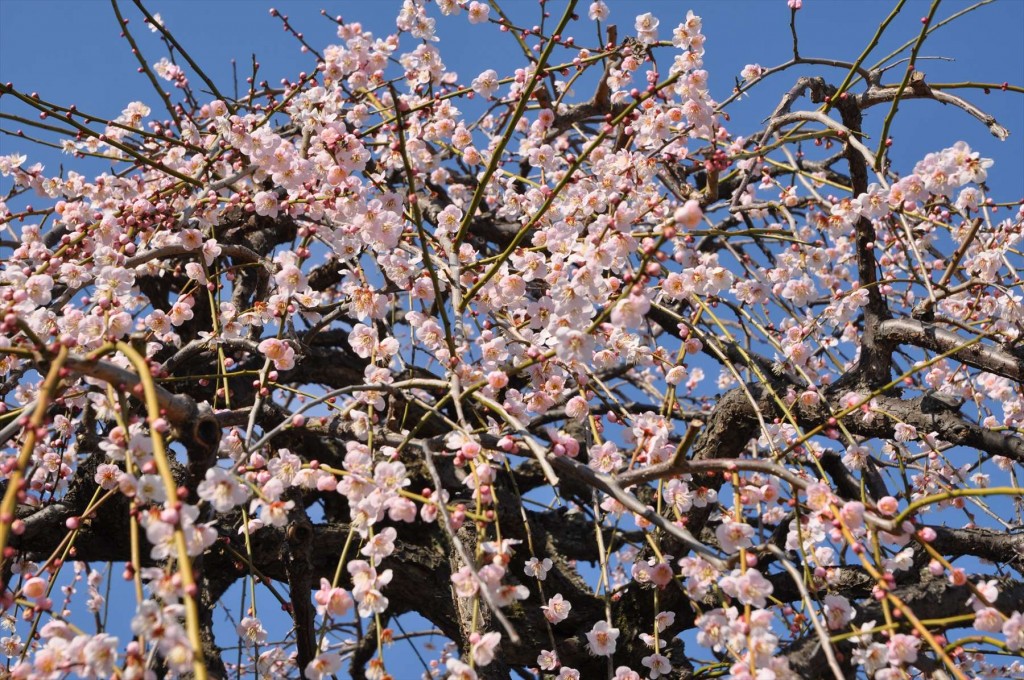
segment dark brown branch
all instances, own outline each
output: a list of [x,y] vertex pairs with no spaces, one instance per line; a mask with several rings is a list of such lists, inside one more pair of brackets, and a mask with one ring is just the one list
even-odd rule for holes
[[896,344],[907,344],[941,353],[955,352],[949,357],[976,368],[1020,382],[1024,382],[1024,359],[994,347],[977,342],[967,347],[964,347],[970,340],[931,324],[911,319],[890,319],[882,322],[878,329],[878,338],[884,342]]
[[[894,592],[914,613],[920,619],[941,619],[970,612],[967,601],[973,594],[967,586],[954,586],[944,579],[929,578],[918,582],[899,587]],[[811,636],[797,641],[784,652],[790,662],[790,667],[801,677],[818,677],[817,671],[824,662],[824,655],[818,638]],[[1024,582],[1007,579],[998,579],[999,596],[995,606],[1005,612],[1014,610],[1024,598]],[[869,600],[859,607],[854,626],[870,620],[884,621],[884,615],[880,604]],[[916,665],[920,667],[931,663],[931,657],[923,652],[928,648],[922,644],[921,658]],[[838,644],[837,648],[849,654],[853,646],[848,640]]]
[[1024,440],[1016,436],[990,430],[971,422],[955,411],[945,410],[931,412],[922,405],[926,398],[918,398],[906,400],[880,394],[874,401],[880,413],[867,420],[859,412],[844,419],[844,424],[851,433],[867,437],[892,439],[898,421],[914,426],[922,434],[935,431],[939,439],[958,445],[969,446],[992,455],[1003,456],[1024,463]]
[[865,92],[857,97],[857,102],[862,110],[881,103],[893,102],[898,96],[900,100],[914,99],[931,99],[944,104],[956,106],[983,123],[994,137],[1002,141],[1009,137],[1010,132],[993,117],[960,97],[940,90],[933,90],[922,81],[915,87],[904,89],[901,94],[898,87],[884,87],[872,86]]
[[[877,235],[872,220],[862,216],[855,223],[856,234],[858,278],[860,286],[868,291],[868,303],[865,307],[859,361],[853,372],[855,380],[873,388],[889,382],[892,363],[891,348],[878,338],[878,327],[881,322],[892,317],[878,284],[877,265],[874,248]],[[858,196],[868,191],[868,163],[863,154],[853,144],[854,136],[860,134],[862,129],[862,112],[852,99],[840,99],[836,104],[844,125],[849,131],[845,147],[845,153],[849,165],[852,196]]]
[[318,649],[315,631],[315,613],[310,597],[310,591],[314,589],[311,556],[313,547],[312,543],[314,536],[313,528],[302,505],[298,503],[290,515],[290,522],[285,531],[288,548],[288,557],[287,566],[290,600],[296,633],[298,660],[298,668],[303,669],[316,656]]

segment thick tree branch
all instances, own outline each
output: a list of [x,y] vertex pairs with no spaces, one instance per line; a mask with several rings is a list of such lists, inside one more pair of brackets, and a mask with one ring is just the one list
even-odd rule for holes
[[881,341],[894,344],[906,344],[941,353],[950,353],[951,358],[976,368],[1020,382],[1024,382],[1024,357],[1014,355],[1001,349],[965,338],[954,333],[938,327],[934,324],[906,318],[885,320],[879,324],[878,337]]

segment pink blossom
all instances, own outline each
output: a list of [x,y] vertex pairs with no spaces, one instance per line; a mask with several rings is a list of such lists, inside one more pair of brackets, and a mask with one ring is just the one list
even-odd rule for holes
[[479,636],[478,640],[473,642],[471,651],[473,660],[477,665],[482,666],[488,665],[494,660],[498,645],[501,639],[501,634],[496,632],[490,632]]
[[666,484],[662,492],[663,498],[675,512],[682,514],[690,510],[693,505],[693,495],[685,481],[677,479],[673,479]]
[[557,655],[554,651],[548,650],[541,650],[541,651],[537,658],[537,664],[540,669],[546,671],[551,671],[558,667],[559,664]]
[[1003,616],[998,610],[992,607],[982,607],[975,609],[974,627],[978,630],[988,632],[1001,632],[1004,621]]
[[47,589],[47,583],[44,579],[37,577],[32,577],[25,582],[22,591],[27,598],[38,599],[45,596]]
[[840,509],[840,516],[846,524],[849,529],[854,530],[864,527],[864,516],[865,508],[864,504],[858,501],[847,501]]
[[856,611],[851,605],[848,599],[842,596],[836,595],[826,595],[824,599],[824,608],[827,625],[830,630],[841,630],[852,620]]
[[620,632],[618,628],[611,627],[606,621],[598,621],[586,635],[588,642],[588,650],[596,656],[612,656],[616,650],[617,642]]
[[277,217],[279,210],[277,197],[271,192],[266,191],[262,191],[254,194],[253,201],[257,214],[273,218]]
[[727,594],[738,599],[743,604],[762,608],[766,606],[766,599],[773,591],[773,586],[759,571],[747,568],[746,573],[736,569],[730,574],[720,579],[719,584],[723,591]]
[[650,581],[659,588],[663,588],[672,582],[674,575],[671,566],[665,561],[658,561],[652,565],[649,574]]
[[897,423],[894,428],[894,440],[902,442],[909,441],[917,438],[918,435],[915,427],[905,423]]
[[649,670],[649,678],[655,680],[663,675],[668,675],[672,669],[671,664],[666,656],[656,653],[645,657],[641,661],[642,665],[646,666]]
[[969,598],[967,603],[976,611],[995,603],[999,595],[998,581],[994,580],[980,581],[975,585],[979,595],[973,595]]
[[274,363],[275,369],[284,371],[292,369],[295,364],[295,350],[288,344],[276,338],[267,338],[258,345],[258,350]]
[[890,496],[885,496],[878,501],[878,508],[881,513],[888,516],[894,515],[898,510],[898,501],[894,498]]
[[539,581],[543,581],[547,578],[547,573],[553,566],[551,559],[545,557],[542,561],[535,557],[533,557],[524,564],[524,570],[526,574],[536,577]]
[[561,594],[556,594],[549,599],[547,604],[541,607],[547,620],[554,624],[559,623],[567,618],[572,606],[570,602],[565,600]]
[[635,27],[640,41],[647,44],[650,44],[657,41],[657,31],[660,21],[649,12],[636,16]]
[[698,201],[692,199],[685,202],[684,205],[677,209],[674,214],[674,219],[677,224],[687,229],[695,229],[700,223],[703,216],[703,212]]
[[1019,611],[1014,611],[1002,625],[1002,632],[1006,639],[1007,649],[1014,652],[1024,649],[1024,615]]
[[917,660],[919,647],[921,643],[920,639],[910,635],[900,634],[893,634],[887,645],[889,662],[893,664],[912,664]]
[[488,18],[490,7],[484,3],[475,0],[470,2],[467,11],[469,22],[472,24],[477,24],[486,22]]
[[319,590],[314,596],[317,606],[317,611],[320,616],[344,617],[352,606],[353,602],[352,598],[348,592],[341,588],[332,587],[330,581],[322,577]]
[[749,524],[726,520],[716,528],[716,536],[723,551],[730,554],[736,552],[741,548],[747,548],[753,546],[752,537],[754,533],[754,529]]
[[611,315],[612,323],[624,328],[635,328],[641,324],[645,314],[650,310],[650,301],[642,294],[631,294],[621,300],[615,307]]
[[610,14],[607,4],[602,0],[594,0],[590,5],[588,11],[588,17],[593,21],[603,21],[607,19]]
[[249,645],[256,645],[263,644],[267,639],[267,631],[264,629],[259,620],[253,617],[244,617],[236,628],[237,632],[244,644]]
[[471,666],[455,658],[449,658],[446,663],[446,668],[448,672],[446,680],[477,680],[478,676]]
[[456,592],[460,597],[466,598],[474,596],[477,592],[478,588],[478,583],[477,578],[470,566],[464,566],[450,576]]
[[108,464],[102,464],[97,467],[95,476],[95,480],[98,485],[105,490],[109,490],[118,487],[118,481],[122,471],[116,465]]
[[805,492],[807,496],[807,504],[812,510],[819,511],[823,510],[828,506],[832,499],[831,488],[826,484],[818,482],[808,486]]
[[244,503],[249,498],[250,494],[248,487],[241,483],[223,468],[214,467],[207,470],[204,481],[200,482],[197,488],[198,497],[210,503],[216,512],[227,512]]
[[744,79],[745,83],[749,83],[760,78],[764,71],[763,67],[757,64],[748,64],[740,71],[740,76]]
[[342,659],[340,655],[334,652],[322,652],[308,664],[304,670],[304,676],[310,680],[319,680],[330,677],[340,670],[342,663]]
[[373,564],[379,564],[381,560],[389,555],[394,551],[397,532],[393,527],[386,527],[379,532],[373,535],[366,543],[360,551],[361,554],[368,557]]

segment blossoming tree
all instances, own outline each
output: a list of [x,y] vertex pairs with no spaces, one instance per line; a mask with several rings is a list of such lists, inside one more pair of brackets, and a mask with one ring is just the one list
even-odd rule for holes
[[[17,152],[0,158],[10,189],[2,201],[0,538],[6,677],[262,677],[625,678],[967,677],[1021,673],[1024,540],[1018,478],[1024,458],[1020,196],[992,197],[985,182],[993,164],[962,141],[900,168],[892,160],[890,127],[896,115],[941,104],[962,110],[965,137],[1009,132],[973,102],[983,88],[1023,92],[1008,84],[930,82],[919,67],[920,48],[944,22],[935,4],[903,48],[885,56],[875,46],[904,3],[880,19],[876,40],[852,60],[808,58],[799,51],[800,0],[791,0],[792,59],[770,68],[748,65],[727,100],[711,99],[700,16],[611,16],[605,2],[540,4],[538,26],[519,25],[494,2],[405,0],[391,36],[336,18],[337,43],[311,46],[286,17],[275,14],[316,64],[275,89],[254,74],[232,94],[205,74],[170,28],[138,1],[132,9],[170,50],[159,62],[144,56],[134,24],[113,5],[154,96],[108,121],[3,83],[5,144],[56,143],[75,158],[103,157],[114,169],[94,177],[44,168]],[[434,37],[437,22],[466,22],[522,46],[520,66],[457,77]],[[412,611],[445,640],[417,662],[399,647]],[[761,128],[733,130],[729,107],[746,95],[762,97]]]

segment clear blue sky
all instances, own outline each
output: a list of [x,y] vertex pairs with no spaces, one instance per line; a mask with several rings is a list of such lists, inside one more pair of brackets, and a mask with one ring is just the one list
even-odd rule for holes
[[[93,0],[0,0],[0,80],[60,104],[76,104],[82,111],[113,119],[129,101],[143,100],[159,111],[159,104],[119,32],[110,3]],[[314,67],[313,57],[299,53],[298,45],[266,11],[273,5],[289,16],[294,26],[318,49],[337,40],[333,25],[319,16],[320,8],[363,23],[380,36],[393,30],[398,0],[349,1],[321,3],[291,1],[274,3],[184,0],[147,3],[226,93],[232,90],[230,59],[238,60],[240,78],[244,78],[253,52],[262,65],[261,77],[273,83]],[[707,39],[705,61],[715,99],[725,99],[744,64],[776,65],[790,57],[789,13],[784,0],[727,0],[688,2],[676,0],[608,1],[621,36],[631,34],[635,14],[650,10],[661,19],[663,38],[690,8],[703,17]],[[965,139],[983,155],[997,160],[989,183],[998,199],[1024,198],[1024,96],[967,89],[963,96],[997,117],[1012,132],[1009,141],[1000,143],[962,111],[930,102],[904,103],[892,133],[896,141],[892,154],[896,168],[905,170],[926,153]],[[920,60],[918,66],[932,83],[977,80],[1024,85],[1023,1],[1003,0],[974,12],[932,37],[921,54],[931,57],[953,57],[956,61]],[[888,0],[806,0],[798,18],[802,55],[854,61],[895,2]],[[468,25],[464,16],[437,21],[444,61],[467,82],[484,69],[493,68],[503,75],[522,63],[513,40],[494,31]],[[761,85],[751,97],[729,108],[733,133],[752,132],[802,71],[792,70]],[[917,35],[929,3],[911,0],[868,63],[872,63],[897,45]],[[0,134],[0,154],[24,152],[56,174],[59,163],[83,171],[81,162]],[[121,3],[150,65],[166,54],[142,22],[130,0]],[[389,670],[400,680],[418,677],[420,671],[412,654],[395,650]],[[513,17],[525,24],[537,24],[535,0],[514,0],[503,4]],[[265,601],[261,612],[273,638],[289,625],[272,601]],[[585,17],[588,0],[581,1],[581,44],[594,42],[593,33]],[[966,2],[947,0],[937,15],[943,17],[968,6]],[[884,115],[883,106],[870,112],[865,125],[877,126]],[[2,98],[0,111],[25,115],[9,98]],[[815,69],[839,82],[844,72]],[[557,16],[565,2],[551,1],[548,9]],[[223,627],[221,641],[230,641],[233,632]],[[15,128],[9,121],[0,121],[0,128]],[[423,654],[436,659],[436,651]]]

